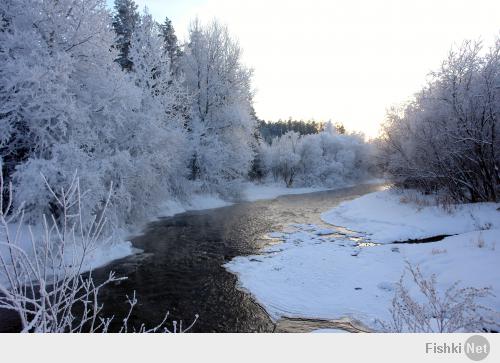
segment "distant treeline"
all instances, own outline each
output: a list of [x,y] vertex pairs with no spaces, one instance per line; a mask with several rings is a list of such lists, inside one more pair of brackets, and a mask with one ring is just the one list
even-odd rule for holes
[[[326,123],[321,121],[309,120],[292,120],[291,118],[287,120],[279,120],[275,122],[271,121],[266,121],[260,120],[258,123],[259,130],[264,140],[270,144],[275,137],[280,137],[290,131],[294,131],[302,135],[316,134],[320,132],[324,131]],[[343,125],[338,123],[334,126],[339,134],[345,134],[345,129]]]

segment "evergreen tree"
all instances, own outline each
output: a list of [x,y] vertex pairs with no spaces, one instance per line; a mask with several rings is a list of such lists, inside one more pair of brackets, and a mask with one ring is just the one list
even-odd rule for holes
[[344,123],[336,123],[335,126],[335,128],[338,134],[346,134],[346,130],[344,125],[342,124]]
[[129,51],[132,34],[139,20],[139,14],[137,10],[138,6],[133,0],[115,0],[115,13],[113,21],[113,27],[117,35],[116,48],[118,49],[119,55],[116,61],[121,65],[122,69],[130,71],[133,64],[129,57]]
[[283,135],[290,131],[294,131],[302,135],[316,134],[324,130],[324,122],[316,122],[315,120],[305,121],[302,120],[298,121],[290,119],[286,121],[280,119],[276,122],[258,120],[258,127],[263,139],[269,144],[270,144],[273,138],[282,136]]
[[254,157],[251,163],[251,167],[248,175],[251,180],[260,180],[265,176],[264,164],[262,158],[263,143],[264,143],[263,137],[260,131],[260,126],[263,121],[258,119],[253,104],[251,106],[251,114],[254,120],[256,121],[254,126],[253,139],[251,144],[254,155]]
[[177,74],[179,67],[179,59],[182,55],[182,51],[178,44],[178,40],[173,26],[171,20],[167,17],[162,25],[160,25],[161,32],[160,36],[161,36],[164,42],[164,47],[165,51],[168,55],[170,62],[170,68],[172,74]]
[[169,69],[169,61],[164,49],[161,39],[159,38],[158,25],[153,19],[151,15],[146,8],[144,13],[136,24],[136,26],[131,38],[129,50],[129,59],[133,65],[133,72],[132,76],[138,86],[149,91],[149,93],[156,95],[164,93],[163,89],[167,86],[170,75],[165,69]]

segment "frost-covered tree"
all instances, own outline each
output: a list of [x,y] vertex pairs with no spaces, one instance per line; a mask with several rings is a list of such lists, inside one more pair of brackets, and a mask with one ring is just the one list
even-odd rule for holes
[[[50,198],[37,178],[40,170],[45,169],[52,184],[56,186],[72,175],[74,168],[87,171],[82,177],[86,186],[93,186],[94,194],[87,199],[93,204],[92,209],[98,206],[104,198],[110,179],[104,176],[117,154],[113,151],[116,139],[125,131],[122,121],[135,103],[132,99],[124,108],[122,102],[132,95],[118,67],[113,63],[114,53],[109,51],[115,37],[109,26],[110,18],[102,0],[82,1],[15,1],[7,0],[0,5],[8,24],[0,39],[1,74],[0,89],[1,138],[0,145],[3,157],[13,165],[7,169],[14,172],[10,176],[14,181],[17,203],[28,199],[27,211],[28,215],[39,207],[49,204]],[[104,162],[99,161],[105,155],[110,157]]]
[[[165,86],[169,80],[161,81],[158,75],[169,77],[168,71],[158,73],[155,61],[161,63],[161,42],[155,33],[154,38],[160,45],[149,44],[146,36],[136,43],[144,54],[136,59],[143,76],[138,80],[136,74],[123,72],[115,61],[117,54],[113,47],[115,35],[111,26],[111,17],[102,0],[88,0],[30,1],[8,0],[0,4],[1,12],[8,22],[0,40],[1,75],[0,82],[0,150],[4,159],[11,163],[9,178],[14,181],[15,200],[17,204],[26,201],[26,214],[29,219],[51,212],[58,214],[53,198],[38,177],[43,170],[49,182],[56,189],[68,182],[75,169],[79,169],[81,186],[92,191],[85,196],[85,209],[96,212],[102,208],[109,186],[114,183],[113,202],[109,208],[109,217],[114,224],[130,223],[154,212],[161,200],[176,195],[182,182],[186,162],[183,158],[186,148],[182,129],[183,119],[179,119],[173,85]],[[145,34],[150,28],[145,20],[143,28]]]
[[298,169],[300,161],[299,148],[299,142],[300,136],[297,132],[291,131],[280,137],[273,139],[272,143],[268,149],[266,156],[266,163],[270,171],[275,179],[281,178],[283,180],[287,187],[291,187]]
[[263,177],[264,177],[266,173],[264,161],[263,151],[265,146],[265,142],[259,130],[258,126],[254,129],[252,144],[252,148],[254,155],[248,175],[251,180],[261,181]]
[[170,19],[166,17],[164,23],[160,25],[161,33],[160,35],[164,42],[164,49],[167,54],[169,58],[171,72],[174,74],[178,74],[179,70],[179,63],[182,56],[182,51],[178,43],[178,39],[175,33],[175,30]]
[[143,188],[145,182],[148,190],[144,192],[151,198],[150,203],[153,204],[154,200],[164,200],[170,197],[177,197],[185,191],[184,187],[189,153],[189,146],[187,142],[187,136],[184,126],[186,119],[186,105],[190,99],[188,94],[184,91],[180,81],[173,76],[170,71],[170,61],[164,43],[160,37],[160,28],[149,13],[145,10],[131,39],[130,57],[134,65],[130,76],[141,92],[139,113],[142,119],[139,126],[141,130],[140,135],[144,135],[144,139],[140,140],[134,155],[139,161],[138,168],[142,170],[143,181],[136,187]]
[[160,93],[164,94],[171,76],[169,72],[170,62],[168,55],[164,50],[164,45],[160,37],[160,30],[159,26],[153,19],[147,9],[144,9],[144,13],[140,17],[131,38],[129,54],[133,67],[134,74],[132,76],[136,84],[142,89],[148,90],[152,95],[156,95]]
[[191,99],[189,94],[183,85],[181,78],[171,72],[171,59],[167,49],[168,45],[162,39],[163,30],[162,26],[155,22],[146,8],[139,21],[131,40],[130,57],[134,64],[133,71],[130,75],[136,84],[145,92],[143,101],[154,100],[161,103],[162,110],[167,114],[165,120],[167,124],[175,124],[183,126],[186,124],[189,113],[188,109]]
[[230,36],[227,28],[216,22],[204,27],[196,21],[192,24],[189,34],[189,39],[182,62],[186,86],[193,96],[192,114],[188,127],[193,146],[191,164],[191,178],[200,182],[203,188],[226,191],[228,183],[246,177],[253,157],[251,143],[256,121],[252,114],[251,71],[241,64],[241,50],[237,43]]
[[396,182],[409,186],[416,187],[426,192],[445,190],[454,200],[471,202],[488,201],[498,201],[500,197],[500,130],[499,126],[500,104],[500,39],[495,45],[482,56],[482,44],[475,42],[465,42],[459,49],[451,51],[448,57],[438,71],[431,74],[432,78],[426,87],[416,95],[414,100],[400,108],[395,108],[388,114],[381,140],[383,163]]
[[114,9],[115,7],[115,14],[113,20],[113,27],[117,35],[116,46],[119,52],[118,56],[116,60],[121,65],[123,69],[128,70],[132,69],[132,62],[129,57],[129,51],[131,38],[135,28],[139,20],[138,5],[132,0],[115,0]]

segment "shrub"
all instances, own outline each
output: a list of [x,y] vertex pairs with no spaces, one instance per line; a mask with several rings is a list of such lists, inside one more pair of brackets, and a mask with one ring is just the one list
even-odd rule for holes
[[383,332],[439,333],[470,332],[480,332],[499,327],[499,314],[478,303],[477,300],[485,297],[492,296],[491,288],[476,288],[472,287],[460,288],[458,281],[442,293],[437,290],[435,274],[428,278],[424,277],[419,268],[407,263],[407,270],[410,274],[412,283],[418,289],[419,297],[410,295],[410,291],[404,282],[404,274],[400,277],[390,310],[391,316],[391,321],[377,321]]

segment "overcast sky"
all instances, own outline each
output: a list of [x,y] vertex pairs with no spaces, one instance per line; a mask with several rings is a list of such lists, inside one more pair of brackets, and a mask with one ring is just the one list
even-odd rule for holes
[[416,0],[412,1],[322,0],[135,0],[142,8],[145,4],[159,22],[167,15],[172,21],[180,38],[185,37],[190,20],[197,16],[204,22],[216,18],[228,25],[232,34],[237,38],[244,50],[244,62],[255,70],[254,85],[256,90],[255,105],[259,117],[269,120],[289,117],[341,121],[350,129],[362,131],[374,136],[387,108],[408,98],[422,86],[428,73],[439,66],[451,46],[465,39],[481,39],[489,45],[500,32],[500,1],[496,0]]

